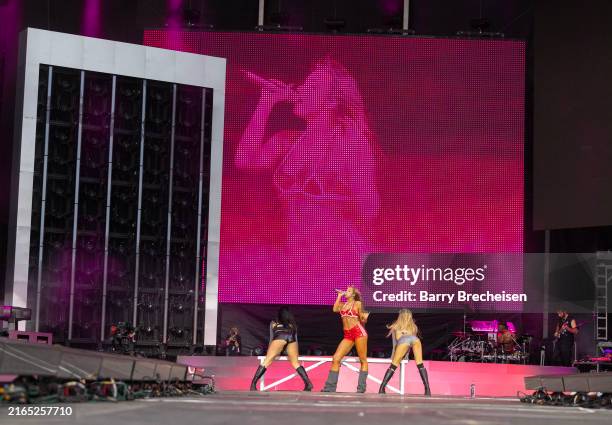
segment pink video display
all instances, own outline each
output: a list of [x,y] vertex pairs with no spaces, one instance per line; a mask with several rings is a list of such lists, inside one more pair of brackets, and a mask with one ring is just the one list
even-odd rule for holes
[[[361,272],[366,256],[371,253],[521,253],[523,249],[525,43],[521,41],[407,37],[214,32],[147,30],[144,44],[227,58],[219,282],[219,302],[330,305],[336,298],[335,288],[361,284]],[[521,264],[501,272],[507,279],[490,285],[503,285],[506,291],[521,292]]]

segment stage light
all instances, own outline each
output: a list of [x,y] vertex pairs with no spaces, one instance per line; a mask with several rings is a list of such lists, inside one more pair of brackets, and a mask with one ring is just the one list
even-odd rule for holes
[[174,276],[174,280],[178,283],[182,285],[183,283],[187,281],[187,276],[183,275],[185,274],[179,273],[181,274],[177,275]]
[[97,37],[101,36],[102,0],[85,0],[84,4],[82,20],[82,26],[81,31],[84,36]]
[[183,10],[183,24],[187,27],[194,28],[199,27],[199,23],[201,16],[201,11],[188,7]]
[[259,31],[281,31],[290,32],[303,31],[302,26],[292,26],[288,25],[289,20],[289,16],[286,12],[282,10],[282,2],[278,1],[277,6],[278,4],[277,10],[270,13],[269,19],[269,23],[265,24],[264,21],[265,0],[259,0],[258,13],[258,25],[254,28]]
[[296,32],[303,31],[303,27],[299,26],[288,26],[277,24],[270,24],[268,25],[259,25],[255,27],[256,30],[261,31],[271,31],[292,32]]
[[185,333],[183,328],[175,327],[174,327],[170,329],[170,333],[174,336],[178,338],[182,338],[184,336],[184,332]]
[[414,35],[415,31],[411,29],[399,29],[391,27],[387,28],[369,28],[365,31],[370,34],[382,34],[399,35],[403,35],[405,36],[410,35]]
[[371,34],[414,35],[415,31],[409,28],[409,0],[385,0],[382,2],[383,14],[384,14],[383,27],[368,28],[366,31]]
[[120,308],[122,307],[124,303],[123,299],[119,298],[115,298],[117,299],[110,299],[109,302],[114,306]]
[[172,29],[180,28],[182,20],[181,7],[182,9],[183,0],[168,0],[167,5],[167,13],[166,26]]
[[470,31],[458,31],[456,34],[461,37],[471,37],[494,38],[504,38],[504,33],[500,32],[489,32],[490,22],[488,18],[480,17],[478,18],[474,18],[470,20]]
[[336,33],[342,30],[346,25],[346,20],[335,17],[325,18],[324,23],[325,25],[327,30],[331,32]]

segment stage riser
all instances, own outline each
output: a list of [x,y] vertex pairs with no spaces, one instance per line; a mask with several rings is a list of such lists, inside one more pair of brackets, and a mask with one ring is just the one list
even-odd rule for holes
[[56,346],[37,344],[30,344],[18,341],[0,340],[0,374],[27,376],[35,375],[63,379],[85,379],[89,380],[113,378],[118,380],[131,381],[156,380],[157,376],[162,380],[176,380],[183,381],[187,379],[187,366],[159,360],[145,359]]
[[525,378],[525,385],[528,390],[536,390],[543,387],[546,391],[557,392],[595,392],[612,393],[612,372],[605,372],[594,374],[589,373],[579,374],[569,374],[554,376],[533,376]]
[[563,379],[560,377],[544,377],[546,378],[542,378],[542,387],[549,389],[549,391],[554,391],[559,392],[564,391]]
[[61,369],[57,377],[67,378],[71,378],[75,376],[81,376],[86,375],[95,377],[101,368],[102,358],[97,356],[84,356],[77,353],[66,352],[62,352],[61,361]]
[[576,392],[588,392],[593,390],[590,390],[588,379],[581,376],[567,376],[562,379],[563,383],[563,388],[565,392],[567,388],[571,388]]
[[[507,397],[516,397],[518,391],[526,391],[524,377],[536,374],[567,374],[576,372],[575,368],[553,367],[545,367],[526,365],[425,361],[424,364],[428,371],[432,393],[438,395],[469,396],[471,383],[476,386],[476,396]],[[204,369],[205,375],[214,375],[217,390],[248,390],[253,375],[259,363],[256,357],[179,356],[176,362]],[[410,361],[405,367],[405,394],[423,394],[423,385],[414,361]],[[266,386],[291,374],[293,370],[287,361],[276,361],[268,369],[263,378]],[[346,366],[342,366],[339,379],[338,392],[355,392],[357,383],[357,373]],[[308,372],[316,391],[320,390],[323,386],[328,374],[330,363],[326,363]],[[300,391],[304,386],[298,376],[267,391],[283,390]],[[389,365],[370,362],[369,367],[369,375],[381,381]],[[378,392],[379,384],[370,379],[367,382],[367,393],[374,393]],[[389,384],[396,388],[400,387],[399,367]],[[303,366],[308,367],[317,363],[313,361],[304,361]],[[359,363],[351,363],[354,367],[359,368]],[[395,393],[388,389],[389,394]]]

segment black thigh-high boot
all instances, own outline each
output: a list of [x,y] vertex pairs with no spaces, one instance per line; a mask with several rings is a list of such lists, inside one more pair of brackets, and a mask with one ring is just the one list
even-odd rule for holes
[[259,379],[263,376],[266,371],[266,367],[262,365],[260,365],[257,369],[254,376],[253,377],[250,388],[250,391],[257,391],[257,383]]
[[397,366],[391,364],[387,370],[385,374],[379,389],[379,394],[386,394],[385,389],[388,383],[394,374],[395,370],[396,370]]
[[428,396],[432,395],[431,394],[428,378],[428,374],[427,371],[422,363],[417,365],[424,387],[425,390],[424,395]]
[[305,386],[303,391],[311,391],[313,387],[313,386],[308,376],[306,371],[303,366],[300,366],[295,370],[304,382]]

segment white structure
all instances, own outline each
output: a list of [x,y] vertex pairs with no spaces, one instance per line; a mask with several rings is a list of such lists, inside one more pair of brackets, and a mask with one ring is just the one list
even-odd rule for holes
[[[212,120],[207,261],[206,307],[204,341],[207,346],[216,344],[219,243],[220,231],[221,186],[226,63],[225,59],[110,41],[36,29],[29,28],[21,33],[17,92],[15,136],[11,190],[11,209],[10,214],[5,303],[9,305],[25,307],[29,297],[37,296],[28,292],[28,282],[32,205],[39,70],[41,64],[143,79],[195,86],[213,90],[213,107]],[[197,292],[198,282],[194,282]]]

